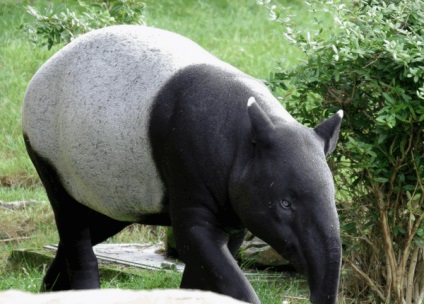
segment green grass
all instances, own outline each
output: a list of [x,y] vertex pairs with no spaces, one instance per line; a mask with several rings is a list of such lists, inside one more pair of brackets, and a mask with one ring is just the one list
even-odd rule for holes
[[[301,55],[283,39],[278,24],[268,21],[268,11],[263,7],[257,5],[255,0],[161,0],[147,2],[146,21],[148,25],[177,32],[190,38],[221,59],[258,78],[266,79],[277,64],[277,60],[283,60],[285,66],[294,66]],[[32,76],[41,65],[61,47],[54,47],[51,51],[31,45],[20,29],[22,23],[30,21],[30,16],[25,13],[25,6],[30,3],[37,8],[44,7],[51,2],[58,3],[62,1],[1,0],[0,6],[0,201],[30,200],[47,201],[47,198],[25,150],[21,134],[21,107],[26,87]],[[57,243],[57,234],[54,224],[54,217],[47,202],[20,211],[0,210],[0,238],[32,237],[17,243],[0,244],[0,277],[4,278],[0,283],[0,290],[11,288],[30,291],[38,291],[44,269],[26,268],[12,272],[7,265],[7,257],[14,248],[41,248],[44,244]],[[102,286],[126,288],[132,289],[178,287],[180,274],[141,271],[141,277],[119,278],[102,282]],[[308,292],[299,280],[283,278],[269,282],[252,282],[263,303],[276,303],[286,299],[281,295],[304,296]],[[113,242],[130,242],[157,241],[163,238],[164,233],[163,229],[153,230],[133,226],[113,238]],[[305,27],[313,28],[315,22],[302,1],[289,1],[293,13],[297,14]],[[306,301],[292,299],[289,303],[306,303]],[[76,0],[66,2],[75,7]]]

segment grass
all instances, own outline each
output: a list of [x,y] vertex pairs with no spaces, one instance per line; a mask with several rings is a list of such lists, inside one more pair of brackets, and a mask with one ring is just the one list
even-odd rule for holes
[[[256,0],[162,0],[147,2],[146,21],[148,25],[177,32],[190,38],[223,60],[258,78],[265,79],[277,64],[277,60],[283,59],[284,65],[288,66],[296,64],[301,55],[283,39],[277,24],[268,21],[266,8],[256,5]],[[49,3],[58,3],[62,1],[1,0],[0,5],[0,93],[0,201],[28,200],[48,201],[33,167],[25,151],[20,128],[21,107],[26,86],[34,73],[60,46],[53,47],[51,51],[31,45],[20,29],[21,24],[30,21],[30,16],[25,13],[25,6],[30,3],[37,8],[45,7]],[[44,269],[36,269],[29,267],[11,271],[6,260],[14,248],[41,248],[46,244],[58,242],[53,215],[47,202],[17,211],[0,209],[0,239],[8,238],[31,237],[20,242],[0,244],[0,277],[4,278],[0,283],[0,290],[11,289],[38,291]],[[129,289],[177,287],[181,274],[141,271],[139,276],[124,279],[118,278],[101,282],[103,287],[117,287]],[[263,303],[274,303],[284,301],[283,294],[294,297],[307,295],[305,287],[299,280],[283,278],[269,282],[252,282]],[[112,238],[112,242],[140,242],[161,240],[164,235],[163,229],[153,230],[138,226],[132,226],[120,234]],[[297,14],[305,27],[313,28],[314,21],[307,11],[303,1],[289,1],[292,11]],[[290,303],[307,303],[307,301],[290,299]],[[66,2],[75,6],[76,0]]]

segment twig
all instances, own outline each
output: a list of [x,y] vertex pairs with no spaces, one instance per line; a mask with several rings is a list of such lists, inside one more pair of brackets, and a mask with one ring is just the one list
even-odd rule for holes
[[33,237],[19,237],[17,238],[1,239],[0,238],[0,243],[3,243],[16,242],[28,239],[35,238]]
[[357,267],[352,261],[348,259],[344,259],[352,268],[355,272],[361,276],[367,283],[369,287],[375,291],[380,298],[380,299],[384,301],[385,299],[384,295],[382,293],[378,287],[369,276]]
[[304,297],[293,296],[289,296],[285,295],[284,298],[284,299],[288,299],[303,300],[308,300],[308,298]]
[[365,69],[371,65],[378,61],[383,54],[383,52],[382,52],[380,53],[379,53],[377,57],[373,60],[363,67],[363,69]]

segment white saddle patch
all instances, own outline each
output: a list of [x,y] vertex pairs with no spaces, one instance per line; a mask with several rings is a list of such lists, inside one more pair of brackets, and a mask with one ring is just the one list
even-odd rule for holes
[[66,190],[79,202],[114,219],[125,221],[137,221],[139,215],[163,212],[164,188],[154,161],[148,135],[148,125],[151,108],[155,95],[178,70],[193,64],[205,63],[237,71],[227,64],[220,61],[188,39],[174,33],[142,26],[114,26],[85,34],[65,47],[46,62],[33,78],[27,90],[23,108],[23,131],[28,135],[33,149],[48,160],[56,168]]

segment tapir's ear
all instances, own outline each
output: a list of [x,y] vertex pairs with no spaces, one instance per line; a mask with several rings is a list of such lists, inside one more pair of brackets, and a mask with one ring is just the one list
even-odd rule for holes
[[275,127],[271,120],[262,108],[256,101],[254,97],[250,97],[247,104],[248,112],[249,116],[251,120],[253,129],[253,133],[252,142],[256,143],[257,142],[270,143],[272,131],[276,128]]
[[326,155],[334,151],[337,143],[340,129],[341,123],[343,116],[343,111],[339,110],[337,113],[317,126],[314,130],[324,141],[324,151]]

